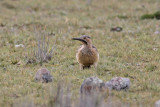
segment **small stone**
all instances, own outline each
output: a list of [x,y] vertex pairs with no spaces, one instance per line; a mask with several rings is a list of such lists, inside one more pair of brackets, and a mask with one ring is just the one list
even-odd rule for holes
[[141,66],[141,64],[140,63],[136,63],[136,66]]
[[90,77],[86,79],[85,79],[82,84],[80,90],[81,93],[90,93],[92,91],[101,91],[101,88],[102,90],[104,86],[105,88],[105,85],[103,81],[96,77]]
[[129,78],[116,77],[114,78],[113,78],[109,81],[105,83],[105,88],[109,88],[110,90],[114,89],[118,91],[122,90],[126,90],[129,89],[130,86],[130,82]]
[[111,28],[110,31],[114,32],[117,31],[115,32],[120,32],[124,29],[121,27],[114,27],[116,28]]
[[160,34],[160,31],[155,31],[154,34]]
[[50,73],[50,71],[45,68],[42,68],[38,70],[35,76],[35,81],[40,82],[46,83],[51,82],[52,82],[53,77],[52,76]]
[[154,51],[158,51],[158,48],[153,48]]
[[53,58],[52,57],[51,55],[47,55],[45,59],[48,61],[49,61]]
[[22,48],[26,47],[22,44],[17,44],[19,45],[15,45],[15,48]]
[[155,102],[155,107],[160,107],[160,100],[159,100]]
[[20,61],[16,64],[18,65],[22,65],[22,61]]

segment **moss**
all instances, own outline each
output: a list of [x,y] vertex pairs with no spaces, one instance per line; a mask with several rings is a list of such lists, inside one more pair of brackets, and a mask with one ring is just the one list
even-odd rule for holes
[[160,18],[160,11],[156,11],[158,12],[154,13],[155,18],[159,20]]
[[160,20],[160,11],[158,11],[152,14],[145,14],[141,16],[141,18],[142,20],[147,19],[155,19]]
[[128,19],[128,16],[124,15],[118,15],[117,17],[120,19]]
[[141,16],[141,18],[142,20],[147,19],[154,19],[154,15],[152,14],[145,14]]

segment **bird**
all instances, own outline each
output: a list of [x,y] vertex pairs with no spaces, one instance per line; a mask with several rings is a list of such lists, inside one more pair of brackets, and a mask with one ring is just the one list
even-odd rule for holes
[[81,71],[82,70],[86,68],[90,68],[92,64],[96,69],[97,67],[97,66],[99,59],[99,55],[98,51],[96,47],[92,45],[92,41],[90,36],[84,35],[78,38],[72,38],[72,40],[77,40],[81,42],[82,42],[82,44],[78,49],[77,53],[76,54],[76,58],[80,66]]

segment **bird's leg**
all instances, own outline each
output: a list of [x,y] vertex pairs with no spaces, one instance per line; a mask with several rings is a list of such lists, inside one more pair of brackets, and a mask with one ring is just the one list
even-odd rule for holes
[[88,70],[91,66],[89,66],[91,65],[87,66]]
[[80,70],[83,70],[87,68],[89,69],[91,66],[89,65],[90,66],[85,66],[80,64]]
[[83,71],[86,67],[87,66],[83,66]]
[[86,68],[88,69],[92,66],[89,65],[87,66],[83,66],[83,69],[87,69]]
[[94,67],[97,71],[97,63],[96,63],[92,65],[94,66]]
[[80,70],[83,70],[84,68],[84,67],[81,63],[80,65]]

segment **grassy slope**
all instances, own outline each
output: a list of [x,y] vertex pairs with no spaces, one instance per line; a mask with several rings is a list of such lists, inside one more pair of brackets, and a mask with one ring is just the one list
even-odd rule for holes
[[[15,102],[26,97],[34,100],[36,104],[43,104],[47,103],[47,98],[48,89],[52,84],[43,84],[34,82],[34,75],[40,66],[38,65],[25,65],[25,58],[32,49],[35,43],[34,37],[35,31],[35,27],[40,33],[41,29],[45,29],[45,32],[55,32],[56,36],[50,37],[52,44],[56,44],[56,49],[54,53],[54,58],[48,63],[42,65],[50,70],[51,70],[54,77],[54,84],[57,84],[57,81],[63,80],[67,83],[72,83],[72,89],[73,95],[78,95],[80,85],[86,77],[97,76],[103,80],[107,81],[116,76],[128,77],[131,79],[132,85],[129,92],[113,92],[113,96],[119,98],[123,101],[129,102],[133,104],[141,103],[144,104],[148,103],[152,105],[155,101],[159,99],[160,93],[160,77],[159,79],[160,71],[159,64],[160,54],[159,56],[160,48],[160,42],[159,34],[153,34],[156,30],[160,29],[159,21],[155,20],[141,20],[139,19],[142,14],[156,12],[159,8],[160,2],[155,0],[94,0],[90,6],[87,6],[84,0],[44,0],[20,0],[2,0],[0,3],[0,24],[5,26],[4,27],[0,26],[0,106],[10,106]],[[71,40],[72,37],[77,37],[83,34],[89,35],[92,37],[94,45],[98,48],[100,55],[100,59],[97,71],[96,72],[93,68],[88,70],[80,71],[75,58],[76,49],[79,47],[80,43]],[[121,26],[124,28],[123,32],[117,33],[110,32],[110,27]],[[27,47],[24,49],[17,49],[13,46],[20,43],[24,44]],[[126,15],[128,19],[118,19],[118,15]],[[21,65],[14,64],[14,63],[21,61]],[[155,48],[159,50],[154,51]]]

